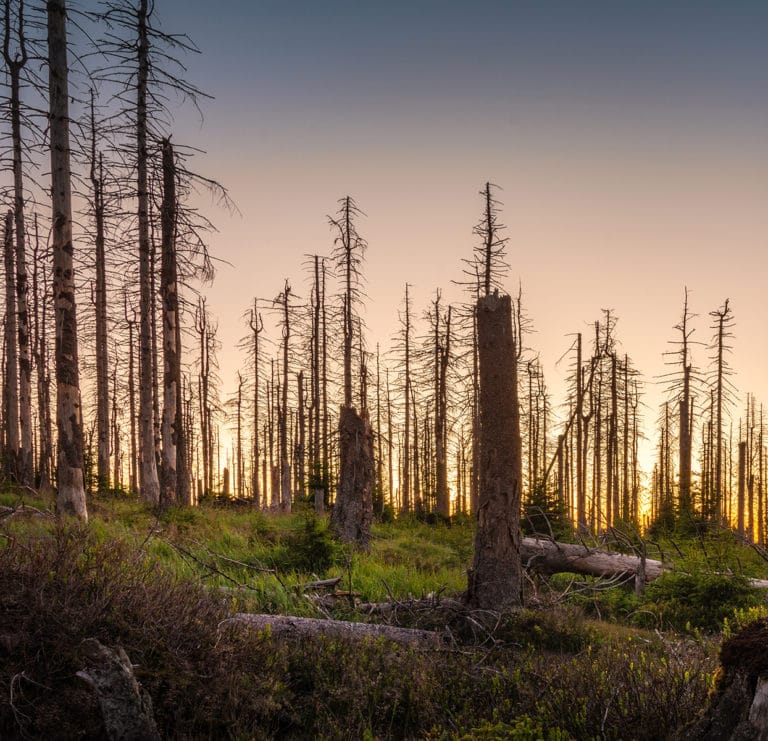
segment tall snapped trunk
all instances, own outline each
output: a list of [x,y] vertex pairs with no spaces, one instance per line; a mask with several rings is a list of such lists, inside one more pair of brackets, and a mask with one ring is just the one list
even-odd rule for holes
[[73,253],[69,129],[66,12],[64,0],[48,0],[47,8],[48,30],[50,128],[53,263],[54,270],[53,283],[56,334],[55,351],[57,386],[58,474],[57,479],[58,489],[57,506],[60,514],[70,514],[87,521],[87,514],[83,472],[83,434],[80,395]]

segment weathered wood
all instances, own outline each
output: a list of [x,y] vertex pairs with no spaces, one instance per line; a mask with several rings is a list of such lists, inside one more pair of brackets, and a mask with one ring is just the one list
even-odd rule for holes
[[[643,568],[642,559],[638,556],[613,552],[578,544],[563,543],[529,537],[521,540],[521,559],[526,568],[546,574],[563,573],[571,573],[604,578],[611,578],[623,575],[637,575]],[[666,572],[672,570],[672,565],[658,560],[646,558],[644,565],[644,582],[651,582]],[[749,579],[750,586],[759,589],[768,589],[768,580],[758,579]]]
[[367,410],[363,410],[359,415],[353,406],[343,406],[340,411],[339,432],[340,469],[336,500],[331,517],[331,522],[335,532],[342,541],[355,543],[367,551],[370,541],[373,506],[374,470],[372,433]]
[[78,672],[77,676],[85,682],[97,695],[101,710],[107,736],[112,741],[152,741],[161,739],[153,716],[151,699],[135,678],[132,665],[125,651],[119,646],[114,649],[108,648],[95,639],[91,638],[83,641],[82,650],[88,667]]
[[467,603],[473,607],[496,610],[522,604],[522,580],[520,550],[520,511],[522,470],[515,346],[512,324],[510,296],[496,293],[478,299],[476,310],[480,381],[480,480],[477,533],[475,538],[473,567],[468,580]]
[[[527,568],[547,574],[568,572],[592,576],[609,578],[625,574],[636,574],[641,567],[641,557],[613,552],[577,544],[563,543],[527,537],[521,541],[521,560]],[[657,578],[670,567],[659,560],[645,558],[645,581],[651,581]]]
[[274,636],[297,638],[324,636],[328,637],[354,640],[383,638],[398,644],[429,647],[439,647],[443,645],[443,637],[439,633],[423,630],[402,628],[395,626],[289,616],[245,613],[238,613],[223,624],[236,625],[241,624],[263,631],[268,631]]
[[310,582],[303,585],[303,590],[318,589],[332,589],[341,581],[342,577],[338,577]]
[[50,0],[47,5],[49,77],[49,128],[51,167],[53,280],[53,294],[56,332],[55,351],[57,390],[58,467],[57,482],[58,490],[57,507],[60,514],[73,515],[87,522],[87,512],[83,470],[83,437],[81,399],[80,399],[73,234],[72,229],[72,200],[70,154],[66,13],[65,0]]

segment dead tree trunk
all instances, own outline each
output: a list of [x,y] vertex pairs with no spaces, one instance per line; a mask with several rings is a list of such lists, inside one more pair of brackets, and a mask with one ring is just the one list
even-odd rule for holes
[[442,645],[441,635],[434,632],[373,623],[348,622],[337,620],[304,618],[292,616],[238,613],[225,622],[230,625],[244,625],[260,631],[269,631],[270,635],[283,639],[298,638],[308,638],[324,636],[338,640],[384,639],[400,644],[411,646],[420,646],[436,648]]
[[5,442],[4,453],[6,475],[16,478],[17,473],[19,446],[18,368],[16,296],[14,276],[15,275],[13,237],[13,211],[9,210],[6,214],[4,228],[5,305],[5,347],[4,402]]
[[367,550],[370,543],[370,532],[373,514],[373,489],[375,477],[373,454],[373,437],[367,410],[360,414],[352,406],[343,406],[340,412],[339,435],[340,466],[336,500],[332,514],[332,523],[339,538],[346,542],[353,542]]
[[139,450],[140,460],[139,471],[141,495],[146,502],[157,504],[160,500],[160,490],[155,451],[153,392],[152,294],[151,289],[151,254],[149,212],[148,165],[147,89],[149,76],[148,0],[140,0],[137,15],[137,77],[136,87],[137,99],[136,122],[138,223],[140,303],[140,325],[139,340],[140,350],[139,429],[140,441]]
[[91,151],[90,178],[93,190],[93,198],[92,205],[95,223],[95,266],[96,270],[95,289],[96,370],[97,400],[97,489],[101,492],[108,491],[110,482],[110,442],[108,344],[107,333],[107,300],[103,176],[101,155],[97,156],[96,141],[97,137],[94,108],[93,93],[91,93]]
[[38,471],[41,490],[46,491],[50,489],[52,477],[52,429],[50,407],[50,375],[48,365],[47,324],[47,292],[39,290],[39,250],[40,244],[37,218],[35,218],[35,245],[33,249],[33,262],[32,289],[34,305],[34,337],[33,342],[37,382],[38,404],[38,434],[39,438],[38,449]]
[[68,91],[66,12],[64,0],[48,0],[47,9],[48,31],[51,182],[53,221],[52,233],[54,273],[53,289],[56,321],[56,350],[58,457],[58,488],[57,507],[62,514],[71,514],[87,521],[87,513],[83,474],[83,439],[79,379],[76,311],[73,256]]
[[176,173],[173,150],[170,140],[164,139],[162,143],[163,193],[161,220],[162,237],[161,278],[163,362],[163,386],[164,390],[162,420],[161,502],[165,506],[177,500],[178,474],[178,455],[184,451],[183,429],[180,402],[181,374],[180,347],[177,343],[180,335],[179,324],[175,228],[176,230]]
[[475,539],[473,567],[469,577],[467,600],[470,605],[484,609],[498,609],[521,604],[522,598],[522,583],[520,553],[520,514],[522,470],[516,361],[511,312],[511,298],[495,293],[478,299],[476,310],[480,382],[480,447],[481,455],[478,527]]
[[28,59],[24,32],[23,1],[19,5],[17,33],[19,52],[12,56],[10,49],[10,0],[5,1],[5,25],[3,54],[10,77],[10,109],[12,148],[12,164],[14,188],[15,253],[16,271],[15,280],[18,338],[18,401],[20,433],[20,445],[16,462],[16,472],[19,482],[28,486],[33,483],[32,424],[32,398],[30,332],[28,302],[28,283],[26,263],[26,238],[24,212],[24,192],[22,162],[21,116],[20,88],[21,84],[21,73]]

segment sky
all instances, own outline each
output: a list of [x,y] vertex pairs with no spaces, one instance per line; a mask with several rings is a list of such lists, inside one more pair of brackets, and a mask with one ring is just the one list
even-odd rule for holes
[[[188,33],[202,53],[185,59],[188,78],[214,98],[202,102],[203,118],[187,107],[175,112],[175,138],[204,149],[196,168],[226,185],[241,213],[233,214],[204,204],[219,231],[211,239],[212,252],[222,260],[215,284],[208,291],[210,309],[219,317],[221,376],[230,390],[241,359],[234,345],[247,330],[240,318],[255,296],[271,300],[289,277],[299,295],[306,295],[302,263],[308,253],[328,254],[333,242],[326,218],[343,195],[351,194],[366,214],[357,227],[369,244],[366,263],[368,344],[386,347],[397,328],[397,312],[408,280],[419,312],[437,287],[458,298],[453,285],[476,242],[471,229],[481,215],[480,189],[487,180],[499,185],[511,268],[508,289],[516,293],[519,280],[535,332],[526,343],[540,354],[556,404],[564,400],[565,363],[556,364],[578,331],[588,333],[604,307],[617,313],[617,336],[647,381],[648,418],[654,420],[661,393],[652,380],[662,372],[687,285],[699,341],[710,340],[709,313],[729,297],[736,318],[733,363],[738,388],[768,402],[768,289],[768,44],[768,4],[762,0],[564,0],[463,2],[426,0],[376,2],[231,0],[156,0],[157,13],[165,30]],[[696,349],[694,362],[706,366],[706,352]]]

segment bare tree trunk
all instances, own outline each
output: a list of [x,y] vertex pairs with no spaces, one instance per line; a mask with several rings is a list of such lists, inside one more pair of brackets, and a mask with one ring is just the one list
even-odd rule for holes
[[140,300],[140,329],[139,336],[140,352],[139,427],[140,443],[139,447],[140,461],[139,472],[141,494],[145,501],[156,504],[160,502],[160,489],[156,458],[152,378],[153,374],[152,313],[153,302],[151,288],[151,254],[149,215],[147,128],[147,89],[149,73],[147,16],[148,18],[148,0],[140,0],[137,15],[137,108],[136,115],[139,266]]
[[520,556],[520,513],[522,469],[516,360],[511,313],[511,298],[494,294],[479,298],[476,309],[480,381],[480,430],[481,470],[477,533],[475,539],[473,568],[469,576],[467,600],[470,605],[483,609],[497,609],[522,604],[522,572]]
[[182,499],[178,495],[178,456],[184,452],[183,426],[181,422],[181,347],[177,344],[180,336],[178,301],[176,244],[175,236],[177,207],[176,194],[176,172],[173,149],[170,140],[164,139],[162,143],[163,189],[161,220],[162,236],[161,277],[164,389],[162,420],[162,466],[161,502],[165,506]]
[[306,472],[305,463],[306,457],[305,453],[306,447],[306,418],[304,380],[304,374],[301,370],[297,377],[298,394],[297,437],[298,437],[297,446],[294,457],[296,461],[297,471],[297,495],[303,499],[306,493]]
[[35,244],[33,254],[33,268],[32,287],[34,306],[34,321],[35,329],[33,342],[37,380],[39,443],[38,450],[40,489],[46,491],[50,489],[52,476],[52,429],[50,407],[50,376],[48,366],[47,325],[47,293],[39,290],[39,248],[40,244],[37,218],[35,218]]
[[283,363],[281,407],[278,421],[279,429],[280,459],[280,510],[289,513],[291,509],[291,466],[288,451],[288,374],[290,331],[289,300],[291,289],[286,279],[283,295]]
[[576,386],[576,407],[575,411],[576,419],[576,507],[578,529],[583,532],[587,531],[586,508],[586,490],[585,483],[586,477],[584,469],[584,394],[582,374],[582,336],[580,332],[577,337]]
[[410,316],[409,287],[406,282],[405,294],[404,341],[404,401],[405,405],[404,416],[404,439],[401,449],[401,455],[403,456],[402,469],[401,495],[402,499],[402,511],[407,514],[411,509],[411,461],[410,446],[411,436],[410,427],[411,383],[410,362],[411,358],[410,347],[411,321]]
[[16,479],[18,467],[19,441],[18,369],[17,326],[13,231],[14,214],[10,209],[6,214],[4,228],[5,303],[5,375],[4,394],[5,448],[4,453],[6,474]]
[[332,513],[332,523],[338,536],[345,542],[354,542],[367,551],[370,544],[370,534],[373,512],[373,488],[375,479],[372,432],[366,409],[361,416],[352,406],[341,406],[339,428],[340,467],[336,501]]
[[260,416],[259,391],[260,378],[259,371],[259,336],[264,327],[257,306],[257,302],[254,298],[254,306],[251,312],[249,324],[253,335],[253,345],[254,365],[253,376],[254,390],[253,399],[252,466],[252,494],[254,502],[259,505],[261,501],[261,496],[259,478],[259,464],[260,460],[259,437]]
[[57,427],[58,431],[58,489],[57,506],[60,513],[74,515],[83,520],[88,520],[83,475],[83,440],[80,396],[73,255],[69,127],[66,13],[64,0],[47,0],[48,34],[51,176],[53,223],[52,231],[54,274],[53,288],[56,322]]
[[97,164],[96,131],[93,92],[91,92],[91,151],[90,178],[93,189],[93,197],[92,206],[94,214],[96,232],[95,237],[95,266],[96,270],[95,291],[96,369],[97,400],[97,489],[101,492],[108,491],[110,483],[110,444],[108,347],[107,328],[107,299],[103,179],[102,160],[99,154]]
[[24,210],[24,187],[23,182],[20,95],[20,77],[27,60],[23,15],[23,0],[19,4],[17,35],[19,46],[18,52],[12,59],[10,48],[10,0],[5,1],[5,27],[3,53],[10,78],[10,109],[12,144],[12,165],[14,185],[14,196],[16,279],[16,307],[18,315],[18,395],[20,434],[20,446],[16,463],[16,473],[21,484],[31,486],[33,482],[32,429],[32,392],[27,270],[26,265],[26,240]]
[[449,305],[445,319],[445,333],[442,341],[439,334],[439,325],[440,319],[438,307],[436,305],[436,320],[435,347],[436,353],[435,362],[436,366],[435,435],[435,466],[436,502],[438,514],[445,518],[450,517],[450,502],[448,486],[447,434],[447,417],[448,407],[447,376],[450,359],[451,327],[451,309]]
[[130,489],[133,494],[138,493],[138,475],[137,468],[138,458],[137,443],[135,389],[135,351],[134,330],[136,322],[135,315],[133,320],[128,319],[127,298],[126,300],[125,314],[129,330],[129,370],[128,379],[130,426],[130,453],[131,457],[130,466]]

